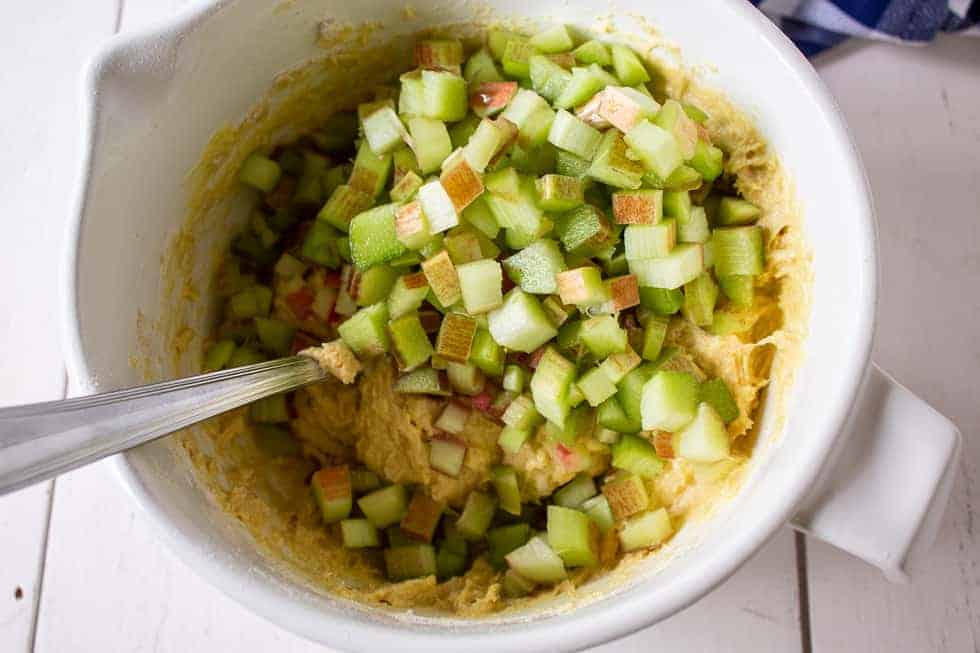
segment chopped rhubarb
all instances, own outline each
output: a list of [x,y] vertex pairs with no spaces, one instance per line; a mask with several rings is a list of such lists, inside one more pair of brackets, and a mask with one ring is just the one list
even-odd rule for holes
[[480,84],[470,91],[469,105],[478,116],[483,117],[495,115],[504,109],[517,92],[518,86],[517,82],[509,81],[510,82],[488,81]]

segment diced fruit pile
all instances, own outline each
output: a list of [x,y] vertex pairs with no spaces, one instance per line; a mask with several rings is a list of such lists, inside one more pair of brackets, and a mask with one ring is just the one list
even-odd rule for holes
[[[391,354],[400,371],[397,392],[447,398],[429,447],[431,468],[454,478],[466,464],[465,424],[474,409],[501,422],[501,459],[515,455],[535,437],[557,441],[558,464],[581,465],[581,438],[593,438],[611,450],[611,467],[594,478],[584,471],[541,503],[524,504],[516,468],[497,464],[485,486],[470,494],[460,512],[434,501],[423,489],[388,484],[371,471],[340,465],[319,470],[310,481],[325,523],[336,524],[346,547],[383,547],[386,573],[394,581],[436,574],[440,580],[461,574],[481,555],[501,571],[504,594],[517,597],[566,578],[570,568],[600,565],[600,539],[625,552],[659,545],[673,532],[670,516],[651,490],[670,457],[705,464],[729,458],[729,424],[740,412],[726,383],[670,363],[687,354],[664,344],[672,320],[686,320],[719,336],[746,330],[735,309],[752,306],[754,279],[763,271],[765,255],[759,208],[738,197],[724,174],[724,152],[711,142],[701,109],[650,92],[648,68],[629,47],[592,40],[577,45],[560,25],[531,37],[491,29],[486,46],[466,57],[458,40],[426,40],[415,45],[415,68],[350,113],[339,113],[301,142],[250,155],[241,167],[240,180],[263,195],[246,229],[234,240],[222,287],[229,297],[219,339],[206,353],[205,366],[212,371],[286,355],[328,339],[328,364],[343,382],[352,382],[366,359]],[[270,451],[293,454],[299,448],[289,438],[290,397],[280,395],[254,403],[249,412]]]

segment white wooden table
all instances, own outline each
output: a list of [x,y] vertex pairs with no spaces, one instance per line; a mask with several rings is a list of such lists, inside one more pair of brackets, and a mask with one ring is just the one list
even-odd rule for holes
[[[980,513],[980,444],[973,437],[980,427],[980,189],[980,40],[950,38],[921,49],[851,42],[818,59],[817,66],[839,100],[859,143],[874,188],[879,218],[883,276],[876,360],[962,427],[966,445],[953,500],[934,551],[907,587],[888,584],[875,570],[823,544],[784,532],[711,596],[664,623],[600,650],[611,652],[648,650],[803,651],[980,651]],[[0,500],[0,652],[243,650],[288,652],[323,650],[250,614],[205,583],[158,544],[149,526],[100,464]],[[66,390],[57,334],[56,265],[78,155],[78,76],[85,56],[111,34],[172,15],[182,0],[50,0],[34,3],[5,3],[0,33],[0,93],[0,206],[5,252],[0,258],[0,405],[59,398]]]

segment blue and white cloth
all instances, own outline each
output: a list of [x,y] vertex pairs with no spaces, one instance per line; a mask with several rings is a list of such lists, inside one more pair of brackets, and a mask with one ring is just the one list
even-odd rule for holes
[[980,0],[749,0],[777,23],[807,56],[812,56],[850,37],[857,37],[914,43],[923,43],[931,40],[940,32],[953,32],[980,36]]

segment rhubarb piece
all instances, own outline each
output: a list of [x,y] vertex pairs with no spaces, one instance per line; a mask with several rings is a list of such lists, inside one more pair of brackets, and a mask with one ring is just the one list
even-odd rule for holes
[[612,354],[603,361],[599,368],[608,378],[613,384],[617,384],[628,374],[640,364],[641,359],[632,348],[628,347],[624,352]]
[[455,362],[464,363],[468,360],[477,326],[476,321],[469,317],[456,313],[447,313],[443,320],[438,334],[435,351],[441,358]]
[[504,50],[501,62],[504,73],[510,76],[525,79],[529,79],[530,72],[529,65],[529,59],[538,52],[524,37],[514,37],[508,41]]
[[612,194],[612,210],[616,224],[637,225],[654,225],[660,222],[663,216],[663,191],[651,189],[642,189],[630,191],[618,191]]
[[454,202],[440,181],[435,180],[423,185],[418,192],[418,199],[423,211],[429,222],[431,233],[435,234],[446,231],[459,224],[459,218]]
[[243,162],[238,174],[239,181],[265,193],[271,192],[280,181],[282,171],[278,163],[257,153],[252,153]]
[[304,174],[297,182],[292,199],[292,205],[300,209],[303,213],[316,211],[323,204],[324,192],[323,185],[321,179],[322,173],[315,174]]
[[579,509],[585,501],[593,497],[597,494],[597,490],[594,481],[588,474],[580,473],[573,480],[556,490],[552,498],[554,503],[561,507]]
[[471,81],[469,100],[470,106],[476,115],[482,118],[493,116],[502,111],[506,107],[516,94],[518,89],[518,83],[511,81],[503,81],[491,80],[480,82],[474,85]]
[[559,65],[543,55],[533,55],[528,59],[529,69],[529,76],[535,91],[550,102],[555,102],[572,77],[571,73]]
[[227,308],[229,316],[233,319],[247,319],[253,317],[268,315],[271,308],[272,298],[272,290],[265,285],[255,285],[238,292],[229,298]]
[[456,403],[450,402],[446,406],[435,423],[435,427],[450,434],[458,434],[464,429],[470,412],[467,408]]
[[643,344],[641,355],[644,360],[653,361],[657,360],[662,350],[666,335],[669,323],[668,319],[657,316],[651,316],[644,327]]
[[358,106],[358,113],[362,133],[372,151],[380,155],[388,154],[399,145],[408,140],[408,133],[398,116],[395,112],[393,102],[388,100],[377,102],[365,103]]
[[602,495],[606,498],[611,514],[617,521],[621,521],[648,509],[650,501],[644,482],[640,477],[632,473],[619,472],[608,480],[602,487]]
[[713,320],[713,314],[719,291],[717,286],[709,273],[703,273],[685,285],[684,290],[685,297],[682,311],[685,317],[695,325],[705,327],[711,325]]
[[446,361],[447,366],[446,370],[451,387],[458,393],[469,396],[474,396],[480,394],[484,389],[486,380],[482,372],[476,365],[471,363],[463,364]]
[[496,343],[490,333],[485,328],[479,328],[476,332],[470,354],[470,362],[483,372],[492,376],[497,377],[503,373],[505,352],[501,346]]
[[457,271],[446,251],[442,250],[434,256],[421,263],[422,270],[426,277],[430,287],[435,296],[443,306],[450,306],[459,301],[462,297]]
[[275,355],[281,357],[289,355],[296,328],[284,322],[271,318],[255,317],[255,326],[260,341],[265,349]]
[[501,431],[498,441],[498,445],[505,451],[512,454],[517,453],[531,434],[531,431],[527,429],[520,429],[508,426],[505,426]]
[[547,101],[535,92],[527,89],[519,89],[514,97],[500,116],[519,130],[525,125],[532,115],[543,110],[550,110]]
[[463,47],[460,41],[455,39],[435,39],[419,41],[415,44],[413,50],[413,62],[416,67],[431,69],[448,70],[458,70],[463,62]]
[[584,67],[573,67],[571,78],[555,101],[555,106],[562,109],[567,109],[587,103],[593,96],[607,86],[619,83],[614,77],[597,65],[591,64]]
[[588,160],[592,160],[599,145],[601,138],[600,133],[567,111],[561,109],[556,115],[548,135],[548,141],[560,149],[567,151]]
[[431,542],[445,507],[442,503],[435,501],[422,490],[416,490],[400,522],[400,530],[411,538],[425,542]]
[[625,189],[638,189],[642,184],[643,169],[641,165],[627,156],[627,148],[622,136],[618,131],[611,129],[603,134],[588,171],[588,176],[609,186]]
[[387,300],[387,306],[389,318],[394,320],[419,309],[428,292],[428,282],[423,272],[419,272],[399,277],[395,282]]
[[500,228],[487,203],[485,198],[481,196],[477,198],[462,212],[462,219],[469,224],[478,230],[481,234],[490,239],[496,238],[499,232]]
[[614,517],[608,501],[605,496],[599,495],[591,498],[582,503],[581,509],[595,524],[600,534],[604,535],[614,527]]
[[554,174],[548,174],[543,176],[536,181],[536,187],[538,195],[538,205],[546,211],[563,212],[584,204],[584,184],[580,179]]
[[[529,116],[518,132],[517,140],[520,147],[514,147],[511,152],[511,163],[523,172],[531,174],[540,174],[549,171],[553,168],[553,155],[554,149],[550,147],[544,147],[556,114],[552,109],[546,107],[537,110]],[[518,153],[523,153],[524,159],[520,158]]]
[[369,470],[363,469],[355,469],[350,471],[352,491],[356,495],[363,495],[379,488],[381,484],[380,480],[377,474]]
[[429,463],[434,469],[454,478],[456,478],[463,467],[463,461],[466,456],[466,445],[452,436],[437,435],[429,443]]
[[633,88],[618,86],[610,86],[603,90],[598,96],[600,100],[598,111],[600,117],[621,132],[627,133],[641,120],[654,118],[660,110],[660,106],[652,97]]
[[564,25],[558,25],[538,33],[530,38],[529,44],[538,51],[546,54],[566,52],[573,49],[574,44],[572,38],[567,29]]
[[549,584],[554,584],[563,580],[567,577],[562,558],[555,553],[543,537],[538,536],[532,538],[524,545],[514,550],[506,556],[508,566],[523,577],[535,582]]
[[375,526],[366,519],[360,518],[355,519],[344,519],[340,523],[343,546],[346,548],[368,548],[380,546],[380,537],[378,531]]
[[449,396],[451,393],[447,382],[442,378],[437,370],[428,367],[424,367],[412,371],[400,377],[395,383],[394,391],[404,394],[423,394],[439,396]]
[[614,71],[616,75],[623,84],[627,86],[632,86],[650,81],[650,77],[641,61],[634,51],[627,46],[620,44],[611,44],[611,51]]
[[483,257],[483,249],[480,239],[474,231],[459,227],[447,235],[444,240],[444,245],[455,265],[459,266],[463,264],[479,260]]
[[362,270],[390,260],[405,253],[406,248],[398,239],[395,226],[395,212],[396,208],[394,204],[385,204],[359,214],[350,222],[350,238],[351,254],[355,264]]
[[555,276],[566,270],[565,260],[556,241],[541,238],[503,261],[503,267],[510,279],[521,287],[525,292],[537,294],[553,294],[559,289]]
[[710,241],[714,257],[714,265],[715,273],[720,277],[725,277],[733,275],[753,275],[760,274],[764,269],[764,246],[762,229],[757,226],[718,228],[712,232]]
[[685,191],[664,191],[664,216],[676,218],[678,222],[685,222],[689,221],[692,208],[692,202],[689,192]]
[[653,445],[659,457],[666,459],[672,459],[676,457],[673,445],[674,434],[664,431],[652,431],[653,441]]
[[385,549],[384,554],[387,578],[393,582],[435,575],[437,571],[435,550],[431,544],[414,544]]
[[677,219],[677,240],[680,242],[701,243],[705,243],[709,240],[711,232],[705,211],[702,207],[695,206],[690,209],[686,220]]
[[673,531],[669,515],[664,507],[659,509],[636,516],[627,521],[618,533],[621,546],[624,552],[628,552],[657,545],[669,538]]
[[640,431],[639,425],[642,415],[641,406],[644,386],[657,370],[653,364],[641,364],[623,378],[618,387],[617,399],[625,414],[632,423],[638,426],[634,431]]
[[671,133],[646,120],[641,120],[624,137],[625,142],[637,157],[645,169],[651,171],[661,178],[667,178],[683,161],[679,146]]
[[629,417],[624,410],[616,397],[611,397],[601,404],[598,408],[596,416],[598,423],[603,427],[614,431],[618,433],[634,433],[640,431],[641,427],[639,419],[634,420]]
[[473,541],[481,539],[487,531],[496,509],[496,502],[490,495],[477,491],[473,491],[468,496],[463,511],[456,523],[457,530],[466,540]]
[[558,298],[551,296],[546,298],[542,302],[542,307],[545,311],[553,325],[557,327],[561,326],[569,319],[570,315],[574,310],[574,308],[563,304]]
[[526,373],[523,367],[511,364],[506,366],[502,382],[502,387],[509,392],[519,393],[523,391],[526,381]]
[[640,287],[640,301],[642,307],[650,310],[657,315],[666,316],[673,315],[679,311],[683,303],[683,291],[680,289],[672,289],[645,287]]
[[414,197],[418,190],[423,185],[423,180],[414,171],[407,171],[393,187],[390,192],[391,199],[396,203],[405,202]]
[[570,408],[568,401],[568,393],[575,379],[576,371],[574,364],[566,359],[555,349],[549,346],[540,359],[530,382],[530,388],[535,406],[539,413],[551,422],[560,427],[564,427]]
[[333,523],[346,518],[352,509],[352,493],[349,470],[347,466],[337,466],[339,467],[324,468],[314,473],[311,479],[311,485],[314,497],[325,523]]
[[338,331],[345,344],[358,356],[371,356],[383,354],[389,350],[389,340],[386,327],[388,319],[387,307],[385,303],[381,302],[360,310],[339,326]]
[[318,221],[323,221],[345,232],[349,231],[349,225],[354,216],[369,209],[372,204],[372,196],[350,185],[340,185],[334,189],[327,202],[319,212],[317,216]]
[[508,143],[509,133],[502,127],[505,123],[485,119],[480,122],[462,150],[462,155],[476,173],[483,173],[487,167]]
[[701,177],[707,182],[713,181],[719,177],[723,171],[723,162],[724,156],[722,150],[700,138],[694,148],[694,154],[688,162],[689,166],[698,172]]
[[422,92],[422,116],[448,122],[454,122],[462,119],[466,116],[468,109],[467,82],[459,75],[452,72],[444,71],[423,70],[421,74]]
[[528,353],[536,349],[556,336],[557,331],[548,318],[537,299],[518,288],[514,288],[504,297],[503,304],[498,308],[491,310],[488,315],[489,332],[497,343],[507,348]]
[[575,155],[569,152],[558,150],[556,154],[555,172],[561,175],[580,179],[586,176],[590,166],[591,162]]
[[428,220],[422,209],[421,203],[417,200],[398,207],[395,212],[395,228],[396,238],[404,247],[415,250],[419,249],[432,239]]
[[718,277],[718,283],[722,292],[734,305],[745,308],[751,307],[754,301],[754,275],[729,275]]
[[678,101],[668,99],[653,120],[655,124],[673,135],[684,160],[692,158],[695,152],[695,146],[698,140],[698,126],[685,112]]
[[588,516],[577,510],[556,505],[549,505],[547,512],[547,522],[548,542],[553,551],[561,558],[565,565],[570,567],[585,566],[591,567],[598,565],[598,553],[597,528]]
[[664,462],[656,453],[655,449],[647,440],[635,435],[624,435],[612,448],[612,466],[618,469],[622,469],[644,478],[651,479],[656,478],[663,470]]
[[604,371],[599,368],[592,368],[580,377],[577,382],[577,386],[588,402],[590,406],[597,407],[609,398],[615,395],[617,391],[615,384],[611,381]]
[[436,557],[437,575],[440,580],[445,580],[452,577],[461,575],[467,570],[468,554],[467,542],[457,535],[448,537],[440,543]]
[[418,116],[422,116],[424,112],[424,94],[421,74],[421,70],[413,70],[403,74],[399,77],[400,85],[400,90],[398,102],[398,113],[404,118]]
[[527,395],[522,394],[513,399],[507,407],[501,418],[505,425],[516,429],[525,430],[529,430],[537,426],[542,422],[542,418],[535,405],[533,400]]
[[588,256],[609,245],[612,235],[609,222],[601,210],[589,203],[562,214],[556,222],[555,229],[562,244],[568,253]]
[[368,520],[377,528],[383,528],[400,522],[405,513],[408,503],[408,497],[405,488],[401,485],[395,484],[374,491],[358,499],[357,504]]
[[493,260],[485,259],[462,264],[456,270],[462,299],[467,312],[472,315],[476,315],[498,308],[503,303],[502,292],[502,271],[500,263]]
[[606,292],[610,299],[603,304],[603,309],[614,313],[619,312],[640,304],[638,282],[635,275],[629,274],[625,274],[605,281]]
[[[516,471],[508,465],[495,465],[491,471],[491,476],[501,509],[513,515],[521,515],[521,498]],[[525,540],[519,543],[524,544]]]
[[673,448],[677,455],[690,461],[701,463],[710,463],[719,461],[728,457],[730,452],[729,437],[724,422],[715,409],[707,401],[699,404],[695,418],[674,435]]
[[679,288],[688,282],[698,277],[705,268],[704,263],[704,252],[701,245],[694,243],[683,243],[675,246],[668,255],[661,258],[651,258],[629,261],[630,271],[635,274],[641,287],[646,286],[670,289]]
[[[662,185],[664,189],[677,192],[689,192],[699,189],[705,183],[700,174],[692,167],[685,165],[680,165],[663,181]],[[648,181],[653,173],[648,172],[643,178]],[[659,184],[650,184],[659,187]]]
[[348,184],[352,187],[365,193],[372,198],[377,198],[384,188],[391,173],[393,160],[390,154],[379,155],[372,151],[366,139],[361,142],[358,149],[353,168]]
[[482,179],[470,165],[464,156],[460,156],[453,159],[453,163],[445,165],[440,177],[440,183],[451,201],[457,213],[464,209],[483,193],[484,189]]
[[217,342],[210,346],[205,353],[202,367],[205,372],[216,371],[225,368],[232,356],[236,347],[236,343],[232,340],[228,339]]
[[303,242],[299,254],[305,260],[330,268],[337,268],[340,264],[339,255],[337,247],[337,238],[340,234],[331,226],[325,222],[317,220],[310,227]]
[[555,275],[558,293],[563,303],[577,305],[597,305],[609,300],[608,290],[602,281],[601,272],[595,267],[582,267],[577,269],[560,272]]
[[[496,569],[506,568],[506,556],[516,549],[524,545],[530,538],[531,530],[528,524],[518,523],[491,529],[487,532],[487,543],[488,547],[487,558],[491,565]],[[518,503],[518,513],[521,511]]]
[[[571,409],[563,427],[549,421],[544,425],[543,430],[545,436],[570,447],[575,445],[580,438],[587,438],[591,437],[595,424],[593,412],[586,406],[579,406],[571,408],[573,403],[580,403],[581,399],[573,398],[573,393],[580,395],[576,386],[572,385],[569,390],[567,404]],[[571,467],[575,467],[579,463],[575,462]],[[581,469],[580,465],[576,469]]]
[[443,122],[429,118],[416,117],[408,119],[407,123],[409,132],[411,136],[410,142],[422,175],[429,174],[439,169],[443,162],[452,152],[452,144],[447,130]]
[[663,370],[656,373],[643,388],[641,409],[643,428],[647,430],[662,430],[674,432],[688,424],[695,417],[699,400],[698,383],[696,379],[691,373],[676,371]]
[[601,42],[596,40],[590,40],[575,48],[573,53],[577,61],[584,64],[596,64],[600,66],[610,66],[612,63],[612,56],[607,46]]
[[[393,267],[386,265],[378,265],[361,272],[356,272],[357,302],[359,306],[367,306],[386,300],[398,278],[398,273]],[[314,300],[314,313],[316,308]]]
[[410,371],[422,365],[428,361],[433,352],[432,346],[421,324],[418,314],[413,312],[391,321],[388,326],[393,352],[401,371]]
[[579,338],[594,357],[601,359],[613,354],[626,351],[628,344],[626,331],[619,326],[618,322],[614,317],[606,315],[590,318],[583,321]]
[[722,197],[718,203],[717,208],[712,216],[715,226],[723,227],[749,225],[755,223],[761,215],[761,209],[747,200],[731,197]]

